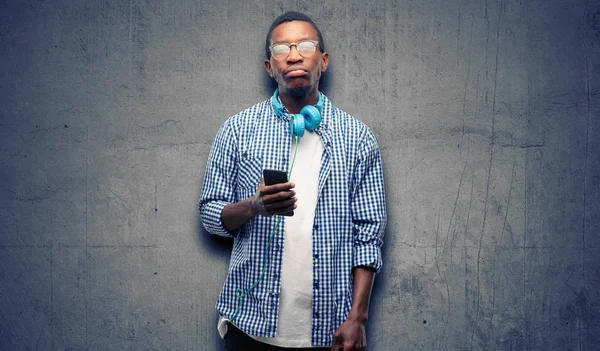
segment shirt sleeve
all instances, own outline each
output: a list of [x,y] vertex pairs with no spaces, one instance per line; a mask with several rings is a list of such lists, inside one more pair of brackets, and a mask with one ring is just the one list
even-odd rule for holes
[[231,119],[224,123],[218,132],[212,147],[208,160],[201,194],[199,202],[199,210],[202,224],[209,233],[222,236],[231,237],[236,236],[239,231],[233,232],[228,231],[223,225],[221,221],[221,213],[224,207],[229,204],[235,203],[235,197],[237,173],[237,166],[236,137],[232,130]]
[[386,223],[386,212],[384,183],[380,151],[375,138],[371,131],[367,129],[358,151],[357,162],[353,177],[351,204],[354,243],[353,258],[353,267],[361,266],[372,268],[378,273],[382,267],[381,249]]

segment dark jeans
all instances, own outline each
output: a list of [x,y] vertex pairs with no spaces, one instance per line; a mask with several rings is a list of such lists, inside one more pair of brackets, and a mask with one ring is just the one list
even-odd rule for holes
[[225,350],[228,351],[330,351],[331,347],[315,348],[283,348],[270,345],[257,341],[244,333],[232,324],[228,323],[228,327],[227,332],[224,339],[225,343]]

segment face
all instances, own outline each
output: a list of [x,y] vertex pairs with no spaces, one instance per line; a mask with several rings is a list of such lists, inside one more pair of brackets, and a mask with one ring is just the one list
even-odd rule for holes
[[[276,60],[271,56],[264,64],[267,73],[275,79],[279,86],[279,90],[291,95],[305,95],[312,91],[314,87],[318,89],[318,82],[322,73],[327,69],[328,63],[328,54],[321,52],[319,47],[311,57],[304,57],[299,54],[295,46],[292,46],[289,55],[284,59]],[[316,30],[310,23],[301,21],[293,21],[282,23],[273,30],[271,37],[271,44],[278,43],[296,43],[302,40],[313,40],[318,41],[318,36]]]

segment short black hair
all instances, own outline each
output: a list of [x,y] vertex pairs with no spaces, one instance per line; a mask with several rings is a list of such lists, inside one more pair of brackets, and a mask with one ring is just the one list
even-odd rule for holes
[[270,49],[269,51],[271,35],[274,29],[281,24],[286,22],[297,21],[301,21],[310,23],[314,27],[317,32],[318,36],[319,46],[321,52],[325,52],[325,49],[323,37],[319,29],[310,17],[302,13],[293,11],[289,11],[277,17],[271,25],[267,34],[266,39],[265,47],[266,53],[266,58],[269,59],[270,57]]

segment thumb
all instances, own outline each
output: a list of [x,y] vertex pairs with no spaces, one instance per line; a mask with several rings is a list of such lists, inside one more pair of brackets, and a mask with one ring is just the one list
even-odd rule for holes
[[267,214],[261,195],[260,189],[265,185],[264,181],[264,177],[260,183],[259,187],[257,187],[255,194],[251,197],[250,204],[254,211],[254,213],[259,214],[264,216],[267,215]]

